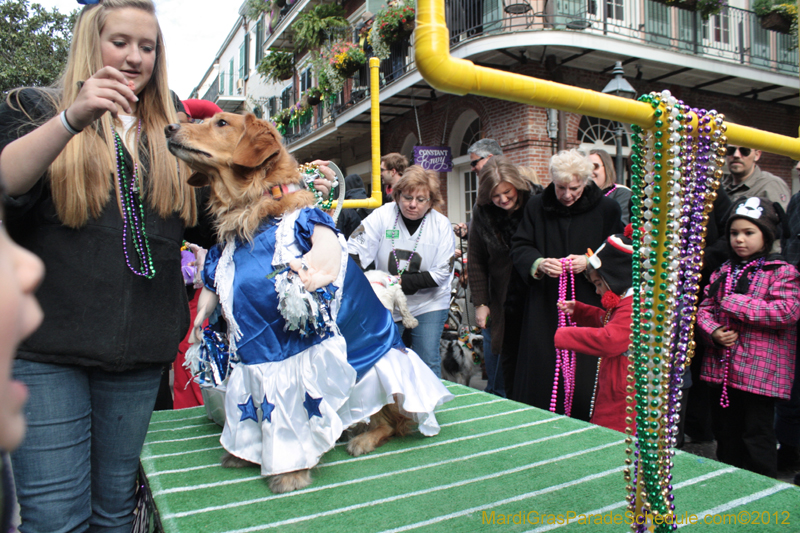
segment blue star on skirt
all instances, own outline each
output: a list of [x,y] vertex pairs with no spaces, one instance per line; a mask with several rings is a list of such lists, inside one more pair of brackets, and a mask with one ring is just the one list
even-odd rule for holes
[[238,408],[243,412],[239,421],[244,421],[248,419],[252,419],[256,422],[258,422],[257,410],[253,401],[252,396],[250,396],[245,403],[238,404]]
[[303,405],[307,411],[309,419],[310,419],[314,416],[322,417],[319,406],[323,398],[312,398],[307,391],[305,394],[305,400],[303,403]]
[[266,394],[262,403],[261,402],[262,416],[262,423],[264,418],[271,423],[271,415],[275,408],[275,405],[268,402]]

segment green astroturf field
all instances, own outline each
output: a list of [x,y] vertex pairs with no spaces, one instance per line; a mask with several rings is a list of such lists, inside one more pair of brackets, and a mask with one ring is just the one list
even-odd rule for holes
[[[154,412],[141,460],[157,510],[155,522],[168,533],[277,531],[286,532],[401,532],[559,531],[580,532],[631,531],[625,522],[624,436],[619,433],[446,382],[456,398],[436,411],[442,432],[429,439],[417,433],[401,439],[394,439],[371,454],[357,458],[350,457],[341,444],[325,455],[315,471],[313,484],[304,490],[281,495],[272,495],[257,468],[224,469],[219,466],[221,428],[206,418],[204,408]],[[800,488],[679,451],[674,459],[673,485],[678,518],[696,515],[697,524],[680,524],[681,532],[800,532]]]

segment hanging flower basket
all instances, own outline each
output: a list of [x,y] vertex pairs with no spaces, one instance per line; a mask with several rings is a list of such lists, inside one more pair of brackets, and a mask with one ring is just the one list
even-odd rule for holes
[[258,72],[268,81],[283,81],[291,79],[294,75],[294,57],[292,53],[275,50],[270,50],[268,54],[261,60],[257,67]]
[[332,46],[328,60],[333,67],[342,77],[347,78],[351,77],[362,66],[366,63],[366,57],[363,51],[355,43],[345,41],[336,43]]
[[706,19],[710,16],[719,14],[722,8],[728,5],[726,0],[652,0],[654,1],[669,6],[675,7],[689,11],[694,11],[699,12],[702,18]]
[[652,0],[658,3],[691,11],[696,11],[697,7],[697,0]]
[[784,3],[786,0],[755,0],[752,4],[752,9],[759,19],[762,28],[772,30],[781,33],[788,34],[793,36],[794,45],[791,49],[796,48],[797,40],[797,5],[793,3]]
[[309,105],[316,106],[321,102],[322,96],[322,91],[317,87],[312,87],[305,92],[305,96],[307,101]]
[[377,30],[379,39],[388,45],[401,41],[408,40],[413,32],[415,24],[415,9],[412,3],[400,3],[379,11],[376,15],[373,30]]
[[790,34],[791,30],[792,20],[781,13],[777,12],[772,12],[760,18],[760,23],[762,28],[775,31],[779,33]]
[[276,124],[280,124],[287,125],[291,118],[291,112],[289,108],[281,110],[278,114],[276,114],[273,118]]

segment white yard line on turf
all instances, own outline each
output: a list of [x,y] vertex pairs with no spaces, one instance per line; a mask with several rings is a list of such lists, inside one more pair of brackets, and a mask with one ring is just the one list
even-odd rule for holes
[[533,407],[526,407],[506,412],[496,413],[479,417],[441,424],[440,427],[448,427],[481,420],[498,418],[498,417],[517,413],[531,411],[537,409]]
[[507,401],[507,400],[499,398],[490,401],[460,406],[442,409],[435,411],[436,414],[475,407],[478,407],[492,404]]
[[188,453],[196,453],[215,450],[221,450],[221,445],[213,447],[190,450],[186,450],[179,452],[170,453],[154,455],[146,455],[145,450],[143,450],[141,457],[142,460],[152,460],[167,457],[172,457],[177,456],[184,455]]
[[489,508],[507,504],[535,497],[590,481],[602,478],[615,473],[621,472],[624,468],[623,465],[615,468],[587,476],[557,485],[541,489],[488,504],[486,504],[421,522],[420,522],[381,532],[382,533],[398,533],[409,530],[418,528],[485,510]]
[[[698,518],[698,523],[702,523],[704,518],[708,516],[720,514],[740,506],[746,505],[776,493],[793,487],[793,485],[781,482],[773,486],[750,495],[733,500],[713,508],[698,513],[694,513]],[[678,528],[691,524],[679,524]],[[755,527],[754,530],[761,530],[761,527]]]
[[[467,460],[503,452],[576,434],[591,429],[590,427],[584,427],[570,432],[544,437],[530,441],[461,456],[454,458],[383,473],[331,484],[315,487],[306,491],[277,495],[273,498],[286,497],[344,486],[422,470],[454,463],[462,463]],[[157,493],[153,492],[154,496],[158,495],[191,491],[251,481],[260,477],[245,478],[198,485],[192,485],[161,490]]]
[[150,426],[156,424],[160,424],[178,422],[190,420],[196,420],[203,419],[209,421],[208,417],[204,414],[205,415],[200,415],[189,417],[177,418],[161,420],[151,421]]
[[198,470],[221,466],[219,462],[215,462],[215,463],[184,468],[154,472],[147,472],[147,478],[150,479],[151,477],[170,474],[181,473]]
[[[719,476],[728,473],[734,472],[738,469],[731,467],[713,471],[697,477],[684,481],[673,486],[673,490],[675,490],[696,484]],[[592,515],[600,515],[616,509],[626,507],[628,501],[622,500],[604,507],[580,513],[585,516]],[[530,530],[524,533],[541,533],[570,525],[566,522],[561,524],[551,524]]]
[[[247,533],[264,529],[271,529],[282,526],[312,520],[323,517],[393,502],[409,498],[456,488],[471,484],[525,471],[548,464],[569,459],[610,447],[620,445],[623,441],[618,441],[564,455],[554,458],[482,476],[412,492],[330,510],[309,515],[241,529],[227,531],[223,533]],[[586,476],[585,478],[547,488],[541,489],[542,493],[548,492],[590,480],[593,476]],[[611,473],[621,471],[623,466],[597,474],[594,477],[602,477]]]
[[171,439],[145,442],[144,446],[149,446],[157,444],[188,441],[192,440],[214,438],[219,439],[221,434],[213,434],[211,435],[204,435]]
[[151,430],[148,431],[148,436],[155,433],[168,432],[172,432],[190,429],[204,428],[208,426],[216,426],[221,431],[222,428],[212,421],[207,420],[207,423],[203,424],[196,424],[178,427],[176,428],[170,428]]

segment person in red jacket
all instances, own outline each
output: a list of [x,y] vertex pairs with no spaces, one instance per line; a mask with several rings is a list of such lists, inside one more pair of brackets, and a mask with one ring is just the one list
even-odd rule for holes
[[631,287],[632,268],[631,264],[632,258],[631,225],[623,233],[610,236],[588,260],[586,275],[595,286],[597,294],[601,296],[603,309],[572,300],[558,302],[559,309],[571,317],[578,327],[561,327],[556,331],[554,343],[557,349],[569,350],[598,357],[599,370],[594,388],[593,405],[590,421],[595,424],[622,432],[626,429],[626,408],[628,361],[626,356],[630,343],[633,291]]
[[[203,399],[200,387],[193,379],[190,371],[183,366],[186,351],[190,345],[188,341],[191,327],[181,342],[176,359],[173,365],[173,399],[172,404],[174,409],[181,409],[203,405]],[[186,113],[178,113],[179,119],[183,123],[207,119],[223,111],[215,103],[206,100],[188,99],[182,101]],[[214,246],[213,236],[202,234],[198,230],[190,230],[185,234],[185,238],[195,244],[188,245],[197,258],[195,264],[201,270],[207,247]],[[187,289],[192,324],[197,312],[197,305],[200,292],[189,284]],[[202,227],[210,227],[210,224],[203,224]]]

